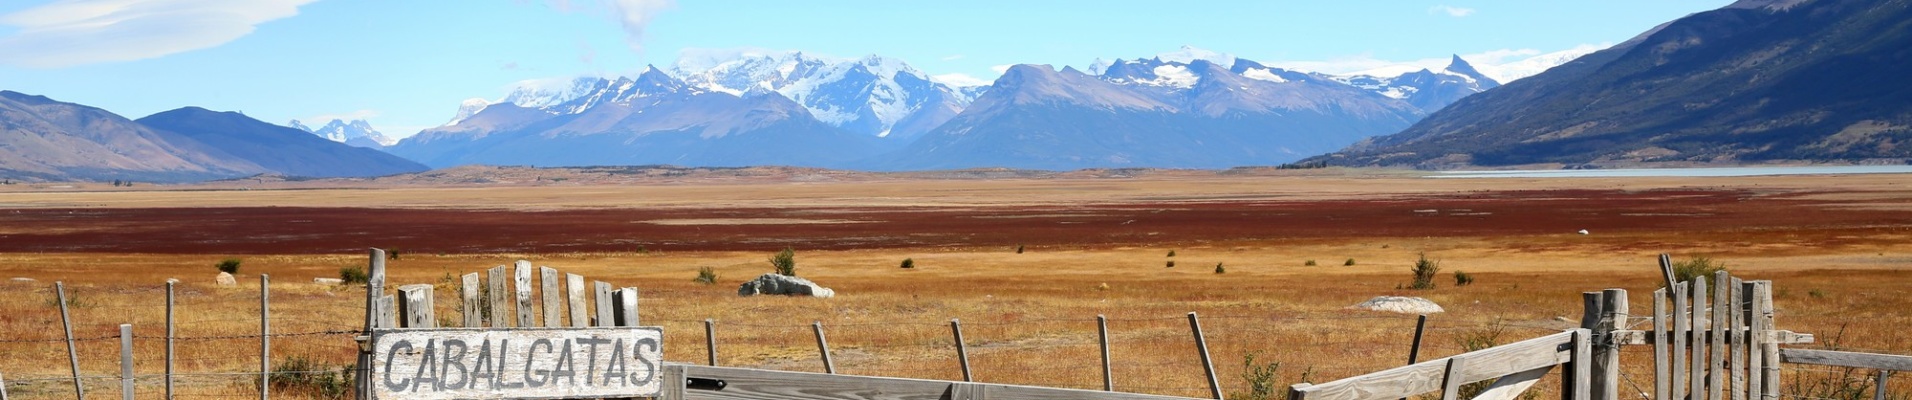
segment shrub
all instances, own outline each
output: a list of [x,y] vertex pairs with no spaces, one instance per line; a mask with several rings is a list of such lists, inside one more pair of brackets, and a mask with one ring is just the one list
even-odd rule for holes
[[914,269],[915,265],[912,258],[905,258],[901,263],[900,268],[907,269]]
[[715,284],[718,278],[718,274],[714,270],[714,268],[706,266],[707,267],[700,267],[698,271],[698,276],[692,281],[707,285]]
[[[1505,332],[1505,327],[1500,321],[1496,321],[1485,327],[1464,331],[1455,339],[1465,353],[1489,348],[1499,345],[1502,337]],[[1459,390],[1459,398],[1473,398],[1492,386],[1493,381],[1483,381],[1463,385]],[[1532,391],[1523,394],[1518,398],[1525,400],[1534,398],[1537,393]]]
[[340,277],[345,284],[369,284],[369,275],[364,269],[354,266],[340,268]]
[[1176,251],[1172,250],[1167,253],[1167,257],[1171,257],[1171,258],[1176,256]]
[[1696,277],[1710,277],[1719,271],[1727,269],[1724,263],[1717,263],[1706,256],[1696,256],[1687,260],[1674,262],[1672,264],[1676,282],[1686,282],[1691,281]]
[[787,247],[780,252],[770,257],[769,261],[777,274],[788,276],[796,276],[795,272],[796,264],[794,260],[794,249]]
[[231,274],[236,274],[241,264],[241,259],[225,259],[216,264],[217,269],[223,272]]
[[1166,262],[1166,268],[1173,268],[1175,265],[1175,261],[1171,260],[1170,260]]
[[1018,254],[1023,254],[1024,252],[1024,246],[1022,245],[1018,245],[1015,251],[1017,255]]
[[[344,399],[351,398],[353,393],[353,380],[350,366],[332,366],[297,354],[277,363],[270,375],[270,381],[273,393],[289,397],[321,399]],[[253,381],[255,388],[259,383],[255,377]]]
[[387,251],[387,255],[389,260],[399,260],[401,257],[401,252],[396,249],[391,249]]
[[1425,253],[1421,253],[1420,257],[1413,268],[1413,283],[1409,285],[1409,289],[1424,290],[1436,288],[1433,281],[1436,275],[1439,271],[1438,261],[1430,260],[1426,258]]
[[1242,379],[1246,386],[1247,391],[1232,393],[1226,398],[1232,399],[1255,400],[1280,400],[1288,398],[1286,389],[1296,382],[1307,382],[1312,380],[1312,368],[1304,369],[1297,379],[1286,381],[1279,380],[1277,373],[1280,367],[1280,362],[1257,362],[1259,353],[1248,352],[1243,355]]
[[1305,261],[1304,266],[1316,266],[1318,265],[1316,261],[1317,260],[1310,259]]
[[1223,264],[1218,262],[1214,270],[1214,274],[1223,274],[1226,272],[1225,268]]
[[1473,278],[1465,272],[1456,270],[1454,273],[1455,286],[1467,286],[1474,282]]
[[1352,266],[1356,265],[1356,261],[1352,258],[1348,258],[1344,263],[1343,265],[1346,266]]

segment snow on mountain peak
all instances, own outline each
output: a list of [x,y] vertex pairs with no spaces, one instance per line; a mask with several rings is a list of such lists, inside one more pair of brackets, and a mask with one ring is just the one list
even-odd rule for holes
[[482,98],[470,98],[461,102],[456,115],[444,126],[453,126],[467,119],[493,104],[489,101]]
[[902,61],[873,54],[854,59],[837,58],[793,51],[770,51],[758,49],[721,50],[695,49],[683,51],[671,70],[690,86],[743,96],[775,92],[802,105],[821,121],[861,133],[882,136],[900,121],[922,109],[935,98],[944,98],[960,107],[968,105],[971,91],[958,90],[948,83],[952,77],[930,77]]
[[1184,45],[1176,51],[1161,53],[1155,57],[1161,61],[1185,64],[1192,63],[1196,60],[1206,60],[1224,68],[1232,68],[1237,58],[1232,54],[1213,51]]

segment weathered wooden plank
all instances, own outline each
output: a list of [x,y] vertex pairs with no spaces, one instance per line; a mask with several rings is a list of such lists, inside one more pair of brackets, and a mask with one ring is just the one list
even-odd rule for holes
[[[1597,400],[1618,400],[1620,379],[1620,346],[1609,340],[1600,340],[1596,339],[1592,367],[1594,371],[1592,387],[1594,391],[1591,398]],[[1628,316],[1628,302],[1627,291],[1620,289],[1606,289],[1600,293],[1601,307],[1600,323],[1594,334],[1595,338],[1611,338],[1611,332],[1625,329]]]
[[[371,331],[376,328],[377,308],[378,297],[383,294],[385,259],[386,251],[376,248],[371,248],[369,252],[367,289],[364,306],[365,314],[363,332],[355,338],[359,345],[360,349],[355,366],[355,370],[364,370],[368,368],[371,361],[371,356],[369,351],[371,343]],[[364,374],[354,374],[354,387],[356,393],[366,393],[370,391],[370,382],[363,377]],[[354,399],[363,400],[364,395],[357,395]]]
[[572,327],[589,327],[591,319],[587,303],[585,281],[581,275],[573,274],[566,274],[566,295],[568,306],[568,314]]
[[1463,381],[1459,373],[1465,365],[1467,360],[1464,356],[1455,356],[1448,358],[1444,369],[1440,399],[1445,400],[1458,400],[1460,386],[1468,382]]
[[1671,386],[1671,395],[1667,399],[1684,399],[1688,390],[1687,383],[1688,354],[1687,347],[1692,338],[1689,302],[1690,283],[1686,282],[1677,282],[1673,288],[1672,305],[1673,329],[1670,333],[1672,344],[1669,355]]
[[614,292],[613,296],[615,300],[613,308],[616,326],[637,326],[640,324],[638,303],[639,301],[638,289],[633,287],[625,287]]
[[481,284],[481,279],[479,273],[469,273],[462,276],[460,290],[460,309],[463,327],[486,327],[484,316],[483,290]]
[[971,383],[951,383],[945,398],[952,400],[983,400],[988,398],[988,386]]
[[398,287],[398,312],[401,316],[400,323],[400,328],[432,328],[436,327],[433,299],[433,286],[428,284],[412,284]]
[[514,321],[509,292],[509,276],[505,265],[498,265],[487,270],[488,288],[486,295],[489,299],[490,306],[487,318],[491,327],[511,327]]
[[1728,388],[1731,393],[1730,398],[1734,400],[1746,400],[1747,387],[1746,382],[1746,352],[1748,348],[1745,337],[1747,336],[1744,314],[1748,308],[1743,296],[1742,290],[1743,280],[1737,277],[1733,277],[1730,284],[1721,289],[1731,289],[1727,297],[1730,305],[1727,309],[1729,324],[1728,334],[1729,348],[1729,381]]
[[1764,398],[1764,380],[1765,365],[1769,362],[1764,356],[1765,331],[1771,329],[1763,324],[1758,312],[1758,282],[1749,280],[1743,288],[1745,295],[1745,301],[1749,304],[1746,320],[1751,334],[1747,335],[1748,341],[1747,374],[1748,390],[1748,399],[1757,400]]
[[[1753,340],[1746,338],[1752,335],[1759,335],[1759,341],[1781,344],[1803,344],[1814,343],[1816,339],[1812,334],[1805,334],[1782,330],[1768,330],[1756,333],[1752,331],[1740,330],[1726,335],[1722,340],[1724,343],[1731,344],[1737,343],[1741,340]],[[1652,332],[1648,330],[1625,330],[1611,333],[1613,341],[1621,345],[1650,345],[1654,344]],[[1695,341],[1710,341],[1713,335],[1710,331],[1693,332]],[[1673,331],[1669,336],[1678,333]]]
[[1671,399],[1671,379],[1668,379],[1671,373],[1670,365],[1671,361],[1667,339],[1668,319],[1666,301],[1669,287],[1654,291],[1652,298],[1652,320],[1651,318],[1655,378],[1654,383],[1654,399]]
[[594,292],[596,321],[594,326],[615,326],[614,308],[613,304],[615,301],[612,295],[612,286],[608,283],[600,281],[594,281]]
[[1912,356],[1823,350],[1795,349],[1788,348],[1779,350],[1780,360],[1786,363],[1821,365],[1903,371],[1912,371]]
[[1725,369],[1726,355],[1731,350],[1725,343],[1727,329],[1730,325],[1729,315],[1731,286],[1729,273],[1723,270],[1716,273],[1713,282],[1717,286],[1713,291],[1711,325],[1713,336],[1708,346],[1710,358],[1707,383],[1710,389],[1706,397],[1712,400],[1726,400],[1726,373]]
[[1523,393],[1537,383],[1545,376],[1555,368],[1552,366],[1548,366],[1501,377],[1494,382],[1471,400],[1516,400]]
[[[1781,389],[1781,385],[1779,365],[1781,361],[1777,344],[1781,342],[1775,337],[1762,337],[1762,358],[1765,362],[1764,366],[1762,395],[1765,400],[1778,400]],[[1756,318],[1766,329],[1762,334],[1772,334],[1777,337],[1779,332],[1771,331],[1777,329],[1775,323],[1771,281],[1756,281],[1755,290],[1755,306]],[[1809,334],[1804,338],[1808,343],[1812,339]]]
[[535,309],[533,305],[533,290],[532,282],[533,268],[531,262],[524,260],[517,260],[513,267],[514,296],[516,308],[516,327],[534,327],[539,326],[535,316]]
[[652,397],[661,394],[663,386],[662,330],[654,327],[562,328],[491,328],[397,329],[377,331],[373,352],[375,357],[370,374],[374,383],[374,399],[404,399],[411,400],[462,399],[595,398]]
[[1563,392],[1569,395],[1569,399],[1574,400],[1589,399],[1591,395],[1591,376],[1592,372],[1590,360],[1592,356],[1591,348],[1592,344],[1591,330],[1579,329],[1568,331],[1572,334],[1571,345],[1572,371],[1563,371],[1563,374],[1571,373],[1572,378]]
[[[1309,400],[1393,400],[1442,388],[1448,359],[1444,358],[1304,387],[1298,385],[1293,389]],[[1485,380],[1566,362],[1574,358],[1573,338],[1576,332],[1589,332],[1581,328],[1555,334],[1462,354],[1470,360],[1458,370],[1461,383]]]
[[1709,332],[1709,318],[1706,313],[1708,296],[1707,278],[1703,276],[1697,276],[1692,279],[1693,286],[1689,294],[1691,298],[1691,307],[1692,331],[1696,336],[1692,338],[1689,346],[1691,353],[1689,358],[1688,381],[1688,399],[1697,400],[1705,400],[1707,391],[1706,380],[1707,366],[1706,362],[1708,342],[1697,336]]
[[1053,400],[1070,399],[1109,400],[1186,400],[1190,398],[1154,395],[981,383],[967,384],[975,386],[952,390],[952,385],[963,383],[957,382],[896,378],[872,377],[672,364],[684,372],[685,379],[705,379],[725,382],[723,390],[686,389],[682,400],[829,400],[852,399],[875,400],[938,400],[959,391],[964,395],[983,394],[986,398],[1001,399]]
[[375,324],[374,329],[389,328],[393,328],[397,327],[396,318],[396,307],[394,295],[381,295],[375,300],[374,319]]
[[684,400],[687,383],[683,367],[667,363],[663,369],[663,383],[657,400]]
[[564,310],[566,302],[563,297],[562,287],[560,283],[560,275],[556,269],[548,267],[539,267],[539,283],[541,298],[543,318],[543,327],[562,327],[567,325],[563,320]]

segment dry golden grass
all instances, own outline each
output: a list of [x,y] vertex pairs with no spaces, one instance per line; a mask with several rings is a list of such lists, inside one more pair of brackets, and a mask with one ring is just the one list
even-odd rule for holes
[[[1660,279],[1651,253],[1622,249],[1613,243],[1665,243],[1664,252],[1711,255],[1744,279],[1774,279],[1780,327],[1818,335],[1843,347],[1902,354],[1912,352],[1912,341],[1897,329],[1912,322],[1912,300],[1904,296],[1912,254],[1904,233],[1877,232],[1855,244],[1820,248],[1815,237],[1696,237],[1690,232],[1631,233],[1627,236],[1387,237],[1130,245],[1101,248],[1031,246],[1023,255],[1010,248],[916,248],[798,252],[798,274],[838,290],[838,298],[738,298],[735,285],[770,270],[763,252],[721,252],[501,254],[409,254],[391,262],[390,284],[427,283],[521,259],[644,291],[640,315],[646,324],[665,327],[667,360],[700,363],[705,357],[702,320],[715,319],[722,365],[820,372],[809,323],[824,323],[840,373],[959,380],[948,321],[961,318],[978,381],[1099,389],[1095,315],[1109,316],[1118,390],[1202,397],[1207,392],[1184,315],[1198,311],[1226,391],[1242,391],[1242,357],[1251,352],[1281,364],[1282,380],[1295,380],[1304,369],[1318,382],[1384,369],[1405,361],[1413,317],[1347,310],[1343,308],[1377,295],[1423,295],[1449,310],[1431,317],[1423,360],[1459,353],[1458,336],[1501,323],[1510,342],[1578,326],[1579,293],[1613,287],[1629,289],[1639,315]],[[179,278],[179,359],[184,399],[256,394],[244,375],[258,370],[258,273],[272,275],[273,333],[274,359],[301,357],[333,366],[350,365],[355,347],[347,333],[362,324],[363,290],[310,283],[366,261],[363,254],[245,256],[238,287],[213,286],[214,264],[229,255],[0,253],[0,278],[25,277],[35,282],[0,282],[0,370],[19,399],[70,397],[52,281],[68,284],[84,375],[107,377],[117,375],[117,324],[134,323],[139,374],[161,373],[164,280]],[[1834,196],[1902,209],[1910,198],[1901,176],[1524,180],[1434,180],[1381,176],[1194,177],[984,181],[865,181],[809,184],[784,182],[520,188],[432,187],[288,190],[81,192],[14,188],[0,196],[5,207],[317,206],[490,208],[912,206],[956,206],[1257,198],[1349,198],[1481,190],[1614,188],[1631,190],[1724,186],[1777,196]],[[1442,261],[1443,273],[1435,291],[1398,290],[1419,252]],[[117,379],[88,379],[92,398],[117,394]],[[449,285],[438,291],[441,320],[455,319]],[[722,276],[715,286],[693,283],[699,267],[711,267]],[[1638,372],[1644,352],[1629,350],[1630,377],[1649,385]],[[1459,269],[1478,281],[1457,289],[1448,274]],[[141,397],[157,397],[158,379],[142,378]],[[914,259],[916,269],[897,268],[903,258]],[[1227,263],[1226,275],[1211,272],[1217,262]],[[1177,267],[1163,267],[1173,249]]]

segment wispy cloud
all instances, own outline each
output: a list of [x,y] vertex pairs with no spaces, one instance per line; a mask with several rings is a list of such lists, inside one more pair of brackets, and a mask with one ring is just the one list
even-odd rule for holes
[[989,68],[999,74],[1006,73],[1007,70],[1014,66],[1014,64],[1003,64],[999,65],[995,65]]
[[930,77],[930,80],[948,85],[959,87],[986,86],[993,82],[983,79],[963,73],[950,73],[946,74],[934,75]]
[[625,42],[633,52],[641,52],[643,34],[650,21],[658,14],[674,6],[674,0],[607,0],[614,16],[621,25],[626,35]]
[[1458,7],[1446,5],[1439,5],[1428,8],[1428,14],[1444,14],[1449,16],[1458,18],[1467,17],[1477,12],[1472,8]]
[[0,24],[18,30],[0,38],[0,63],[35,68],[56,68],[90,64],[139,60],[219,46],[250,34],[258,24],[299,14],[298,7],[317,0],[61,0],[0,16]]

